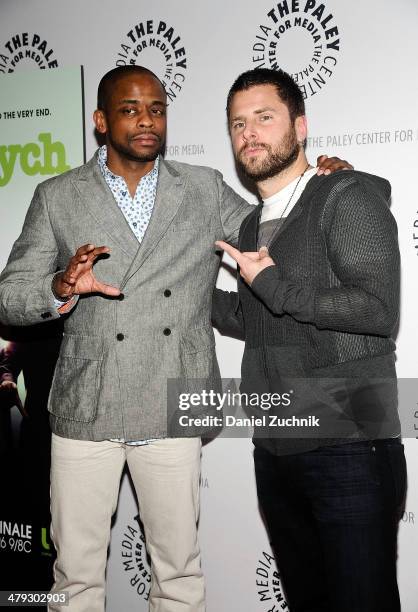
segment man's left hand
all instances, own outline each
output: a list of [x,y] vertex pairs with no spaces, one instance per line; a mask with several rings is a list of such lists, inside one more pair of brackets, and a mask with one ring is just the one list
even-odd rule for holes
[[250,287],[255,278],[261,271],[270,266],[275,266],[273,259],[269,256],[267,247],[263,247],[257,252],[242,252],[223,241],[216,241],[215,244],[226,252],[236,261],[240,268],[240,275]]
[[345,160],[341,160],[340,158],[336,157],[329,157],[326,155],[322,155],[317,158],[317,167],[318,165],[317,175],[328,175],[336,171],[341,170],[352,170],[355,168]]

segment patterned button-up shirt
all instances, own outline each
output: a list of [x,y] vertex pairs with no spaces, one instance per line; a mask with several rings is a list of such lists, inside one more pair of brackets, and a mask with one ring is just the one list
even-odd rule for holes
[[131,229],[140,243],[144,236],[150,220],[155,200],[157,186],[159,167],[159,160],[157,156],[153,169],[139,181],[134,198],[131,197],[125,179],[112,173],[108,168],[106,164],[107,160],[107,153],[106,144],[99,149],[98,158],[98,162],[103,176],[113,195],[118,206],[122,212]]

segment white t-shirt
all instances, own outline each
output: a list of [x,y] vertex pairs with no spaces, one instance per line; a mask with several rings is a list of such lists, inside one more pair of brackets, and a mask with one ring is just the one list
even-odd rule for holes
[[300,181],[284,215],[287,217],[294,206],[300,197],[308,182],[317,172],[317,168],[311,168],[306,171],[302,177],[297,176],[294,180],[281,190],[263,201],[263,205],[260,222],[262,223],[274,219],[279,219],[283,213],[295,187],[299,180]]
[[258,236],[258,249],[262,246],[268,246],[279,229],[302,194],[308,182],[317,172],[317,168],[313,168],[306,171],[302,177],[298,176],[284,188],[263,201],[263,206],[261,214]]

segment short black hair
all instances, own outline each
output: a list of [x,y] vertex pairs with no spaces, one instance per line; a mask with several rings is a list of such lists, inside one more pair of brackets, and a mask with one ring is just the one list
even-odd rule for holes
[[303,95],[297,84],[289,74],[280,69],[276,70],[264,68],[257,68],[245,72],[238,76],[228,93],[226,110],[228,119],[230,118],[230,108],[234,95],[238,92],[260,85],[272,85],[276,87],[277,93],[282,102],[287,106],[292,123],[299,116],[305,115],[305,107]]
[[145,67],[137,65],[128,65],[124,66],[119,66],[107,72],[102,78],[98,86],[97,101],[97,109],[99,110],[106,111],[106,107],[112,90],[118,80],[126,76],[133,74],[147,74],[155,78],[161,85],[161,86],[165,92],[164,85],[158,77],[152,71]]

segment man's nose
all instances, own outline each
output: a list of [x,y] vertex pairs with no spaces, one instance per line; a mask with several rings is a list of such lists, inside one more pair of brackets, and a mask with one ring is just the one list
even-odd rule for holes
[[142,127],[151,127],[153,124],[153,116],[149,110],[147,109],[143,109],[138,118],[138,125]]
[[255,125],[252,121],[250,122],[246,122],[245,127],[242,133],[244,140],[249,141],[254,140],[257,138],[257,134]]

